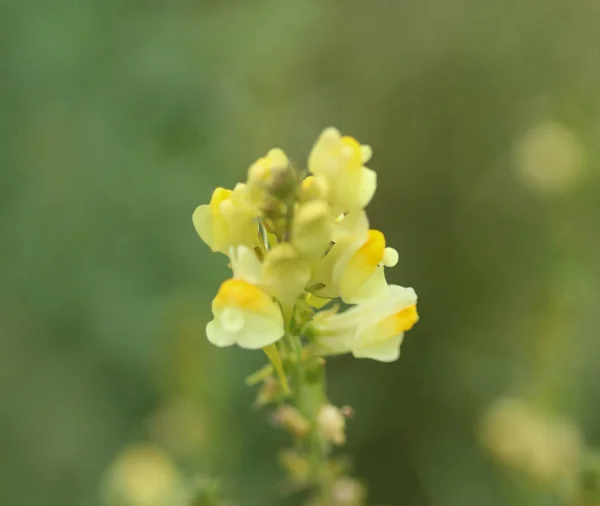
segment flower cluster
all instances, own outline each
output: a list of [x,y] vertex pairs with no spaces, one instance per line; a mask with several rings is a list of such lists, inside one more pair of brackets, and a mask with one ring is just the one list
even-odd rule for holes
[[[310,152],[307,165],[308,171],[303,174],[294,169],[282,149],[273,149],[250,166],[246,183],[240,183],[232,190],[216,188],[208,205],[200,205],[193,214],[193,222],[197,232],[212,250],[228,255],[233,276],[222,284],[212,303],[213,320],[206,327],[209,342],[221,347],[236,344],[245,349],[267,348],[291,333],[302,337],[302,345],[318,356],[347,353],[386,362],[397,360],[403,336],[418,320],[416,308],[417,297],[413,289],[387,284],[384,269],[395,265],[399,259],[396,250],[387,246],[383,233],[370,228],[365,209],[376,189],[376,173],[365,166],[372,154],[371,148],[329,127],[320,136]],[[324,308],[336,298],[352,306],[341,313],[339,306]]]

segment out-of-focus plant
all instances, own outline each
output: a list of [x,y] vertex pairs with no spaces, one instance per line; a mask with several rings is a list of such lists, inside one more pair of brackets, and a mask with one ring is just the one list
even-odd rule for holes
[[480,435],[482,444],[498,462],[522,474],[534,482],[558,495],[569,506],[600,506],[600,455],[594,450],[585,447],[579,430],[575,425],[551,416],[524,399],[507,397],[495,401],[488,409],[482,421]]
[[[327,398],[325,383],[325,357],[347,353],[384,362],[398,360],[404,333],[418,321],[414,289],[387,284],[383,268],[397,264],[398,253],[387,245],[381,231],[371,229],[364,209],[373,197],[376,187],[376,173],[364,165],[372,156],[371,148],[329,127],[323,132],[310,152],[306,172],[295,169],[281,149],[273,149],[249,167],[247,183],[240,183],[232,190],[217,187],[209,204],[198,207],[192,218],[197,232],[213,251],[228,255],[233,277],[223,282],[212,304],[213,319],[205,328],[209,341],[219,347],[237,345],[248,350],[263,349],[271,362],[249,377],[248,385],[261,384],[256,401],[258,406],[274,404],[273,420],[293,436],[293,447],[281,453],[280,460],[292,490],[310,490],[310,506],[358,506],[365,503],[366,488],[358,481],[349,477],[346,461],[332,458],[332,449],[345,443],[345,410],[335,406]],[[336,298],[351,307],[342,312]]]

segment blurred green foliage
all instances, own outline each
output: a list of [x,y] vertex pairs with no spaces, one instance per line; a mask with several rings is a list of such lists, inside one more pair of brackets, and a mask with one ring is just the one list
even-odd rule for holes
[[[390,281],[417,288],[422,322],[407,336],[400,362],[388,365],[344,358],[331,362],[329,382],[332,401],[355,407],[348,437],[356,474],[368,482],[372,504],[457,506],[554,504],[550,494],[497,467],[477,444],[476,426],[488,402],[507,391],[524,395],[578,422],[588,443],[600,445],[598,307],[600,300],[600,92],[600,9],[594,0],[426,0],[376,1],[174,0],[170,1],[27,0],[0,5],[0,504],[21,506],[96,505],[110,462],[132,444],[145,441],[163,449],[183,476],[220,476],[225,494],[242,505],[294,503],[281,494],[275,456],[285,437],[267,426],[265,414],[252,410],[253,392],[242,379],[265,361],[261,354],[211,348],[203,337],[212,297],[227,272],[225,257],[211,254],[192,229],[191,214],[196,205],[207,202],[214,185],[232,186],[269,147],[282,146],[299,165],[323,127],[333,125],[374,147],[380,189],[369,209],[373,227],[383,230],[402,258]],[[550,123],[560,135],[536,144],[527,133]],[[524,138],[529,155],[519,158],[514,150]]]

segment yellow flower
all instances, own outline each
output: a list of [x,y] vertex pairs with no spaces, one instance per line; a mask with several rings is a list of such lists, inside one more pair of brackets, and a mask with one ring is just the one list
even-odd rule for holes
[[233,191],[219,187],[214,190],[210,204],[198,206],[193,215],[193,222],[197,232],[203,241],[215,252],[227,253],[232,246],[243,245],[253,248],[258,245],[258,225],[256,219],[259,212],[247,202],[247,187],[243,184],[238,184]]
[[214,318],[207,326],[206,331],[209,341],[217,346],[222,347],[237,344],[242,348],[253,349],[262,348],[280,339],[284,334],[284,322],[280,307],[274,299],[256,284],[260,279],[261,264],[252,251],[242,246],[232,251],[231,258],[234,278],[224,281],[212,303],[212,310]]
[[262,157],[252,164],[248,170],[248,179],[249,199],[254,205],[263,210],[267,209],[272,205],[274,201],[285,201],[293,194],[296,184],[296,178],[295,173],[290,166],[289,161],[284,151],[278,148],[274,148],[269,151],[266,156]]
[[383,267],[391,267],[397,264],[398,255],[395,249],[387,247],[384,235],[378,230],[369,230],[365,211],[356,211],[345,216],[336,226],[333,232],[333,239],[335,243],[327,254],[318,264],[313,284],[321,283],[326,286],[315,294],[321,297],[336,297],[341,296],[345,303],[354,304],[373,298],[385,296],[388,289]]
[[310,172],[326,181],[329,189],[329,201],[342,212],[365,208],[372,198],[376,188],[376,173],[363,165],[371,158],[372,151],[369,146],[361,145],[352,137],[342,136],[336,128],[327,128],[320,136],[311,151],[308,161],[308,168]]
[[390,362],[398,359],[404,332],[410,329],[418,320],[418,314],[416,309],[417,297],[413,289],[390,284],[388,296],[371,300],[353,307],[342,313],[337,313],[335,309],[319,312],[308,325],[307,335],[315,340],[321,353],[326,354],[336,354],[350,352],[357,358],[369,358],[384,362]]

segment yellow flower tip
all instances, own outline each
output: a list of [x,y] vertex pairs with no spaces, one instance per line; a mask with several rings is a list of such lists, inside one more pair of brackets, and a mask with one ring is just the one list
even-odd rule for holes
[[223,282],[214,300],[215,307],[221,309],[234,308],[238,308],[259,313],[266,313],[270,308],[272,303],[272,299],[258,287],[242,279],[230,279]]
[[372,157],[373,153],[371,146],[367,145],[361,145],[360,148],[361,155],[361,159],[363,164],[368,162]]
[[217,187],[213,192],[210,203],[211,211],[215,214],[220,213],[219,209],[221,204],[225,201],[230,198],[233,192],[231,190],[220,187]]
[[249,182],[254,183],[268,184],[275,173],[285,169],[289,166],[289,161],[284,151],[278,148],[274,148],[269,151],[266,156],[262,157],[250,166],[248,173],[248,178]]
[[248,171],[248,181],[252,183],[259,183],[264,184],[268,178],[271,171],[269,166],[265,162],[264,164],[264,159],[259,159],[258,161],[251,165]]
[[387,246],[384,250],[384,253],[382,262],[384,266],[389,267],[393,267],[398,264],[399,257],[398,253],[395,249]]
[[366,241],[354,255],[350,261],[351,267],[362,268],[369,268],[373,269],[379,265],[384,259],[386,242],[383,233],[377,230],[372,229],[368,231],[368,237]]
[[416,304],[409,307],[398,312],[388,318],[392,328],[392,335],[396,335],[409,330],[418,322],[419,316],[417,311]]
[[340,132],[337,128],[333,127],[329,127],[324,129],[320,136],[317,142],[321,142],[332,145],[337,145],[340,141],[342,137]]
[[287,156],[283,150],[279,148],[272,148],[267,154],[266,159],[270,164],[273,167],[281,168],[285,168],[289,165],[289,161]]
[[352,137],[348,136],[344,136],[341,140],[341,153],[348,162],[348,168],[351,170],[357,170],[361,168],[362,164],[362,155],[361,146],[357,140]]
[[221,347],[237,344],[242,348],[251,349],[259,349],[273,343],[282,337],[285,331],[283,317],[279,305],[266,293],[259,288],[244,280],[235,278],[226,281],[222,284],[212,304],[213,320],[207,324],[206,333],[208,340],[215,345]]
[[301,183],[300,199],[303,201],[319,200],[326,199],[329,193],[329,189],[327,181],[325,179],[312,176],[307,176]]

